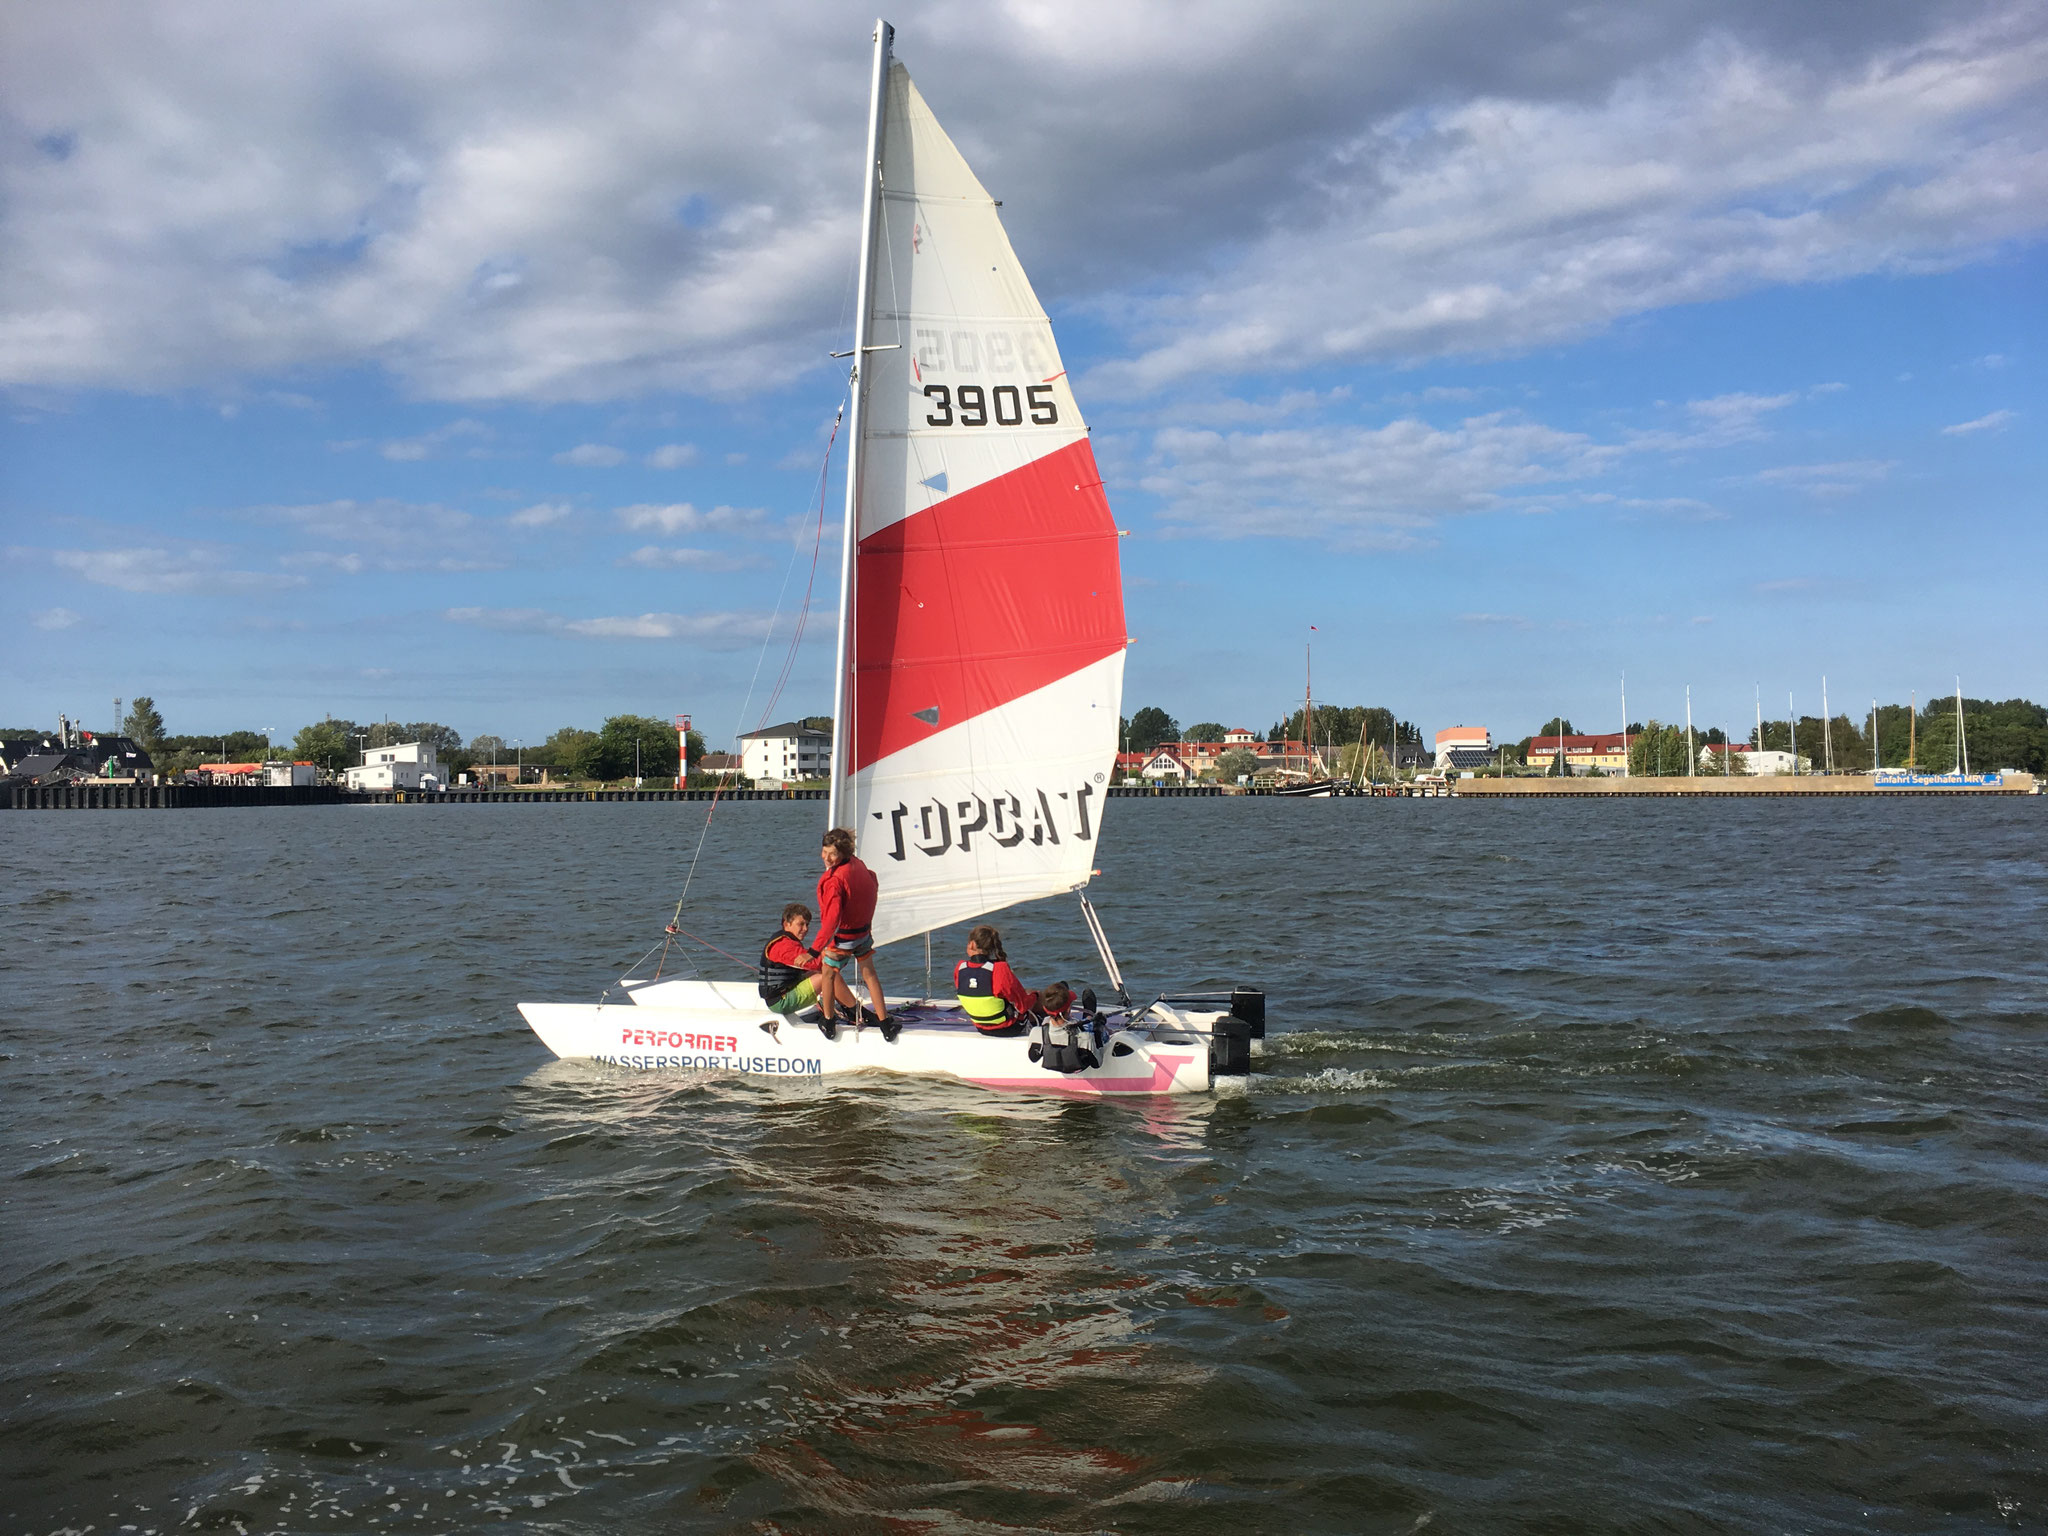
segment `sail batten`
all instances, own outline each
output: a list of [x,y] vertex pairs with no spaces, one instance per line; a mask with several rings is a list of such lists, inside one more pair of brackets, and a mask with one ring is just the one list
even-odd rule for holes
[[890,61],[881,126],[874,242],[863,303],[871,340],[896,346],[862,353],[860,457],[838,734],[846,777],[844,816],[882,887],[874,933],[881,943],[1086,884],[1119,733],[1125,631],[1116,530],[1050,323],[1011,247],[996,208],[899,63]]

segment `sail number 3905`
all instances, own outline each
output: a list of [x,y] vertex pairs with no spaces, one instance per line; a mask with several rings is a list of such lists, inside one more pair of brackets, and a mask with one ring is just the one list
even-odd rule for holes
[[1020,392],[1019,386],[1001,385],[988,389],[980,385],[955,385],[927,384],[922,393],[933,404],[924,424],[934,427],[1018,426],[1022,424],[1028,407],[1031,424],[1042,426],[1055,425],[1059,420],[1051,384],[1032,385]]

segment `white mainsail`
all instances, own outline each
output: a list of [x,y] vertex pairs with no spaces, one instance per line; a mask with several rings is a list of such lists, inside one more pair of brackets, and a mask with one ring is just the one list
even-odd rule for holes
[[844,669],[838,685],[833,802],[881,884],[874,937],[885,943],[1012,904],[1076,889],[1088,880],[1117,744],[1126,635],[1115,530],[1091,448],[1046,316],[1016,258],[991,200],[899,64],[887,60],[888,28],[878,35],[878,66],[887,68],[866,225],[870,231],[857,348],[858,427],[848,521],[856,533],[842,610]]

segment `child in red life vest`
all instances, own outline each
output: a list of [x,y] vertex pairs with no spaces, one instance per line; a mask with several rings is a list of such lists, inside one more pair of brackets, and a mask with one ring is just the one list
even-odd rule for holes
[[817,887],[821,918],[819,939],[813,949],[827,970],[835,975],[839,987],[822,999],[828,1027],[842,1002],[856,1022],[863,1017],[845,970],[848,965],[855,966],[870,995],[869,1020],[879,1025],[885,1041],[894,1042],[901,1027],[889,1015],[873,957],[872,922],[878,896],[877,878],[855,855],[855,841],[850,831],[839,827],[825,832],[820,849],[824,870]]
[[966,957],[956,965],[954,976],[957,1001],[981,1035],[1000,1037],[1021,1036],[1028,1030],[1020,1015],[1034,1012],[1040,1006],[1038,993],[1026,991],[1009,966],[999,932],[991,926],[981,925],[972,930],[967,938]]

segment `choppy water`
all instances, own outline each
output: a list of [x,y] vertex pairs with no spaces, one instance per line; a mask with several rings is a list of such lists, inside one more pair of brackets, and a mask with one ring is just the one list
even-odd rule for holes
[[[702,808],[651,805],[40,814],[1,817],[0,1009],[0,1530],[1073,1531],[1247,1532],[1956,1531],[2040,1527],[2048,1513],[2048,1108],[2048,819],[2040,803],[1685,804],[1373,802],[1116,803],[1097,898],[1139,984],[1264,983],[1272,996],[1273,1052],[1243,1095],[1148,1106],[1039,1102],[901,1081],[816,1086],[652,1077],[552,1061],[516,1017],[516,999],[590,997],[658,933]],[[692,902],[706,936],[743,953],[815,871],[816,806],[722,808]],[[1027,980],[1089,969],[1078,921],[1062,904],[1012,916],[1010,948]],[[892,989],[922,982],[920,945],[884,953]]]

